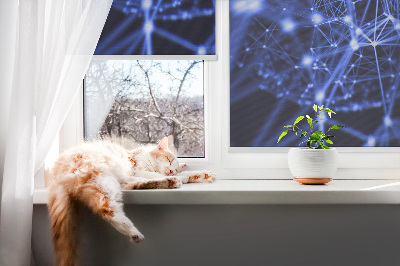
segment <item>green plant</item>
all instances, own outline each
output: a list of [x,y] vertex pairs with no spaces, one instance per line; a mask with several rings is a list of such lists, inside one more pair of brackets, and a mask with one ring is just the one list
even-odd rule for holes
[[307,121],[310,128],[309,132],[299,127],[298,123],[304,119],[304,116],[299,116],[292,125],[287,125],[283,127],[287,129],[282,132],[279,138],[277,144],[285,136],[289,133],[294,133],[301,138],[308,136],[306,143],[309,148],[324,149],[330,149],[326,144],[333,144],[331,139],[335,136],[327,134],[330,130],[335,129],[346,128],[341,125],[333,125],[324,133],[321,131],[314,131],[314,125],[325,119],[319,119],[319,117],[322,112],[326,112],[331,119],[331,114],[336,114],[334,111],[328,108],[324,108],[324,106],[318,106],[314,104],[313,108],[316,113],[314,121],[310,116],[306,115]]

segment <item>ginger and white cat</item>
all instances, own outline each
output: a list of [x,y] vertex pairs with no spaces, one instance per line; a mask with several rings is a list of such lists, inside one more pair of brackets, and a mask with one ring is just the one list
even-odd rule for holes
[[135,242],[139,242],[145,238],[124,213],[121,188],[126,190],[139,189],[164,189],[181,187],[182,183],[195,182],[214,182],[216,178],[215,174],[207,171],[182,171],[184,166],[178,163],[177,159],[168,148],[168,138],[163,138],[157,146],[145,146],[129,151],[117,144],[106,141],[87,143],[63,153],[56,162],[52,170],[54,181],[49,190],[49,201],[48,205],[53,237],[53,242],[58,266],[65,265],[76,265],[77,258],[76,221],[76,202],[80,201],[111,224],[116,230],[128,236]]

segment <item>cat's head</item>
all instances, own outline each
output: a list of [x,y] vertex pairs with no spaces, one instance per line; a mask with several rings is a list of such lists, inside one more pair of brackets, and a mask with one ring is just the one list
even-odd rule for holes
[[151,151],[150,154],[151,158],[152,158],[154,170],[164,175],[173,175],[177,173],[179,169],[179,163],[177,157],[172,153],[168,147],[168,138],[164,137],[159,143],[156,148]]

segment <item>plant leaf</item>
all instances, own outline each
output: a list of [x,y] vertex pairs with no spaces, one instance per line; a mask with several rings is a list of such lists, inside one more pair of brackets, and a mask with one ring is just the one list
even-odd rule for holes
[[333,143],[331,140],[327,139],[325,141],[330,144],[334,144]]
[[313,126],[312,121],[314,120],[312,118],[308,118],[307,120],[310,126],[311,129]]
[[328,113],[331,113],[336,114],[334,111],[328,108],[325,108],[324,111]]
[[318,145],[316,149],[323,149],[323,145],[322,141],[319,140],[317,141]]
[[316,149],[330,149],[328,146],[324,145],[323,145],[322,141],[318,141],[319,144]]
[[307,146],[310,148],[312,148],[312,145],[313,141],[309,140],[307,142]]
[[314,111],[317,112],[317,105],[315,103],[313,106]]
[[322,137],[325,137],[326,135],[321,131],[317,131],[313,132],[310,136],[310,139],[314,141],[320,141],[318,140]]
[[300,138],[304,137],[305,135],[306,137],[307,131],[306,133],[305,131],[301,133]]
[[299,122],[305,117],[303,116],[299,116],[295,121],[293,125],[295,125]]
[[320,140],[326,140],[332,138],[334,138],[334,135],[326,135]]
[[286,135],[287,135],[288,129],[286,130],[284,130],[281,134],[277,142],[278,144],[280,140]]
[[346,128],[344,126],[340,125],[333,125],[335,126],[331,126],[328,130],[333,129]]

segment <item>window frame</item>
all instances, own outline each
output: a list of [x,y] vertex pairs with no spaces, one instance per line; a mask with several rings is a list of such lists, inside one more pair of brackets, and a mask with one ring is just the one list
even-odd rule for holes
[[[189,170],[208,170],[216,172],[220,179],[292,179],[287,163],[287,152],[290,147],[240,148],[230,147],[229,135],[230,131],[230,80],[229,17],[229,0],[216,0],[216,55],[210,61],[204,60],[204,111],[205,133],[205,158],[181,158],[180,161],[186,163]],[[339,179],[400,179],[400,147],[338,147],[339,154],[338,165],[338,170],[334,178]],[[60,152],[83,142],[83,93],[80,93],[75,102],[60,132]],[[182,56],[146,56],[145,59],[183,59]],[[94,56],[93,59],[116,59],[116,56]],[[123,59],[143,59],[143,56],[124,56]]]

